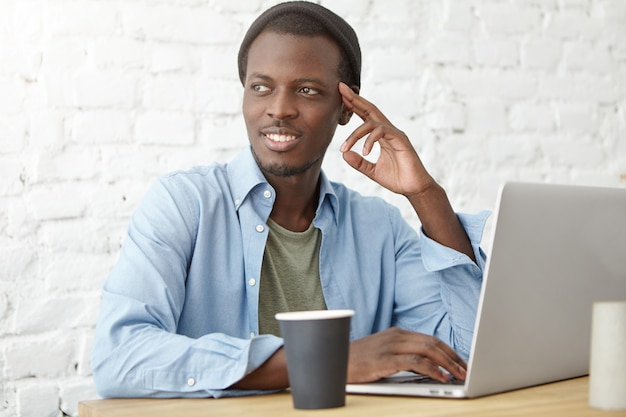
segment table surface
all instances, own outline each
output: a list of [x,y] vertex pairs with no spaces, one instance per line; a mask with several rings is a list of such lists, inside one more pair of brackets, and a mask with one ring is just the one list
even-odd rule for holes
[[269,417],[284,416],[310,416],[322,413],[326,416],[380,417],[413,415],[422,417],[462,415],[466,417],[513,416],[566,416],[570,417],[585,416],[626,416],[626,411],[604,411],[593,409],[588,406],[588,376],[474,399],[441,399],[360,395],[348,395],[345,407],[322,410],[293,410],[291,395],[287,392],[269,395],[216,399],[111,399],[87,401],[79,403],[79,417],[137,417],[148,416],[152,417],[177,416],[193,417],[206,416],[265,416]]

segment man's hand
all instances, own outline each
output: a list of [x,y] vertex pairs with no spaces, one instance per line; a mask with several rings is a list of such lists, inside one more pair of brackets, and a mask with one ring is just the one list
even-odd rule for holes
[[441,366],[457,379],[465,380],[467,365],[450,347],[435,337],[394,328],[386,330],[352,342],[350,348],[348,371],[348,383],[362,383],[374,381],[401,371],[411,371],[429,376],[444,383],[449,380],[449,375],[440,369]]
[[[351,90],[345,83],[339,83],[339,89],[346,109],[351,111],[362,119],[364,123],[360,126],[345,140],[340,149],[346,162],[350,165],[382,186],[396,193],[408,196],[421,193],[436,184],[434,180],[427,172],[418,155],[407,136],[393,125],[377,107]],[[357,153],[351,150],[355,143],[367,135],[362,152],[366,157],[371,151],[376,142],[380,147],[380,156],[375,163],[370,162]]]

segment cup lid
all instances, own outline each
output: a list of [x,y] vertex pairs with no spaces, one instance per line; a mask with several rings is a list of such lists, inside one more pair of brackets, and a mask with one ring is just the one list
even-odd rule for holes
[[355,313],[355,311],[350,309],[332,309],[330,310],[312,310],[304,311],[284,312],[275,314],[275,319],[283,321],[315,320],[330,319],[352,317]]

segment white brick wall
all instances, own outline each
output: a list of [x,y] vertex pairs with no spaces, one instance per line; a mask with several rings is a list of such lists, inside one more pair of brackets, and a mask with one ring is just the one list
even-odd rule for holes
[[[116,258],[129,216],[155,177],[172,170],[216,160],[227,160],[247,143],[240,112],[241,94],[236,68],[237,47],[251,19],[276,0],[137,0],[110,2],[94,0],[0,0],[0,417],[77,415],[77,401],[95,398],[89,362],[101,285]],[[499,184],[506,179],[615,186],[626,186],[626,3],[622,0],[341,0],[322,0],[352,23],[361,37],[364,59],[362,95],[374,101],[412,140],[432,173],[444,184],[457,210],[472,211],[492,208]],[[413,224],[417,223],[403,199],[383,191],[344,164],[337,152],[340,143],[359,122],[340,128],[325,162],[327,173],[366,193],[382,195],[399,205]]]

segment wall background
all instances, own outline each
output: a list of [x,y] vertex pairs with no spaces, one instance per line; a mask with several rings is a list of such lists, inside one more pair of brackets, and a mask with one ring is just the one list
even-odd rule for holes
[[[162,173],[216,160],[225,162],[248,142],[240,115],[241,89],[236,74],[236,54],[245,30],[254,17],[275,1],[241,0],[0,0],[0,417],[77,415],[77,401],[95,398],[89,362],[101,285],[115,260],[130,215],[152,181]],[[350,21],[361,38],[364,60],[362,94],[380,107],[395,124],[410,136],[429,170],[445,186],[455,207],[462,212],[493,208],[498,186],[506,179],[626,187],[626,3],[621,0],[327,0],[322,2]],[[400,205],[412,223],[418,224],[402,199],[388,194],[344,164],[338,154],[339,143],[358,125],[355,120],[339,130],[324,165],[329,175],[366,193],[381,195]]]

